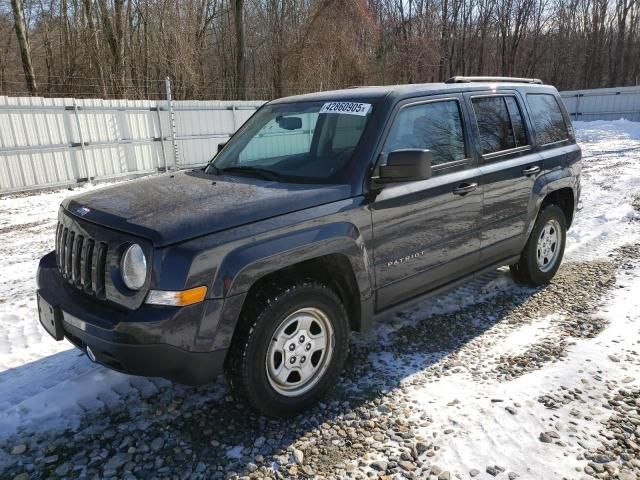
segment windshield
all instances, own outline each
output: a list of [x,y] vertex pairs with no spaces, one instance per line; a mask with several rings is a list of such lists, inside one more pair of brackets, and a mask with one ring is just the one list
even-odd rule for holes
[[258,176],[293,182],[337,183],[341,180],[373,109],[371,104],[351,102],[300,102],[296,103],[268,105],[259,110],[239,131],[205,169],[206,173],[215,174],[228,173]]

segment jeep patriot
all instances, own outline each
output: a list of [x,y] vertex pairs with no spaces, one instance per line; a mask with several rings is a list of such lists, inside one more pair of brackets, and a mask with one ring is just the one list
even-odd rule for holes
[[532,78],[455,77],[444,83],[355,88],[282,98],[264,104],[220,149],[211,162],[202,169],[167,173],[98,190],[64,200],[59,211],[55,250],[41,259],[37,275],[39,312],[42,325],[57,340],[68,339],[93,361],[129,374],[163,377],[186,384],[208,383],[224,370],[234,393],[264,414],[279,417],[293,415],[314,403],[338,378],[348,353],[350,330],[363,331],[391,313],[458,284],[484,271],[508,264],[515,279],[535,286],[549,282],[559,267],[580,193],[581,154],[570,120],[556,89]]

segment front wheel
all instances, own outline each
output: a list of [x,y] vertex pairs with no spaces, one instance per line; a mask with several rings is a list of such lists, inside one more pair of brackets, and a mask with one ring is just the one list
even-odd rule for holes
[[536,222],[518,263],[510,266],[513,277],[517,280],[533,285],[541,285],[546,284],[553,278],[559,267],[563,257],[566,239],[566,233],[567,227],[564,213],[557,205],[548,205],[542,209],[538,216]]
[[245,308],[234,337],[227,361],[227,375],[234,394],[245,399],[260,412],[269,416],[282,417],[292,416],[315,403],[336,381],[342,370],[348,352],[349,330],[346,311],[338,296],[329,287],[314,281],[299,281],[260,291]]

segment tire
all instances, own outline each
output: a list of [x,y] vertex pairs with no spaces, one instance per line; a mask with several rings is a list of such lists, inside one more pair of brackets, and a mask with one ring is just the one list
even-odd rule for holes
[[[565,216],[562,210],[556,205],[546,205],[540,212],[530,236],[521,255],[519,262],[510,266],[511,274],[517,280],[535,286],[544,285],[550,282],[556,273],[561,263],[565,249],[567,225]],[[542,260],[538,261],[539,253]],[[541,242],[546,240],[546,244]]]
[[[232,341],[226,364],[227,377],[235,398],[246,400],[253,408],[270,417],[290,417],[310,407],[331,387],[335,384],[343,368],[349,349],[349,324],[346,310],[335,292],[322,283],[309,280],[293,280],[287,284],[269,286],[247,301]],[[328,341],[321,341],[323,330]]]

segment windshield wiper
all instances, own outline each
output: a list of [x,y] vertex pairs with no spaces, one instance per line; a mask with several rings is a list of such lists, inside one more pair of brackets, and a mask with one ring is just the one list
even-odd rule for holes
[[218,169],[219,172],[224,173],[245,173],[261,177],[270,180],[274,180],[279,178],[282,176],[280,173],[270,170],[258,167],[248,166],[232,166],[221,169]]

